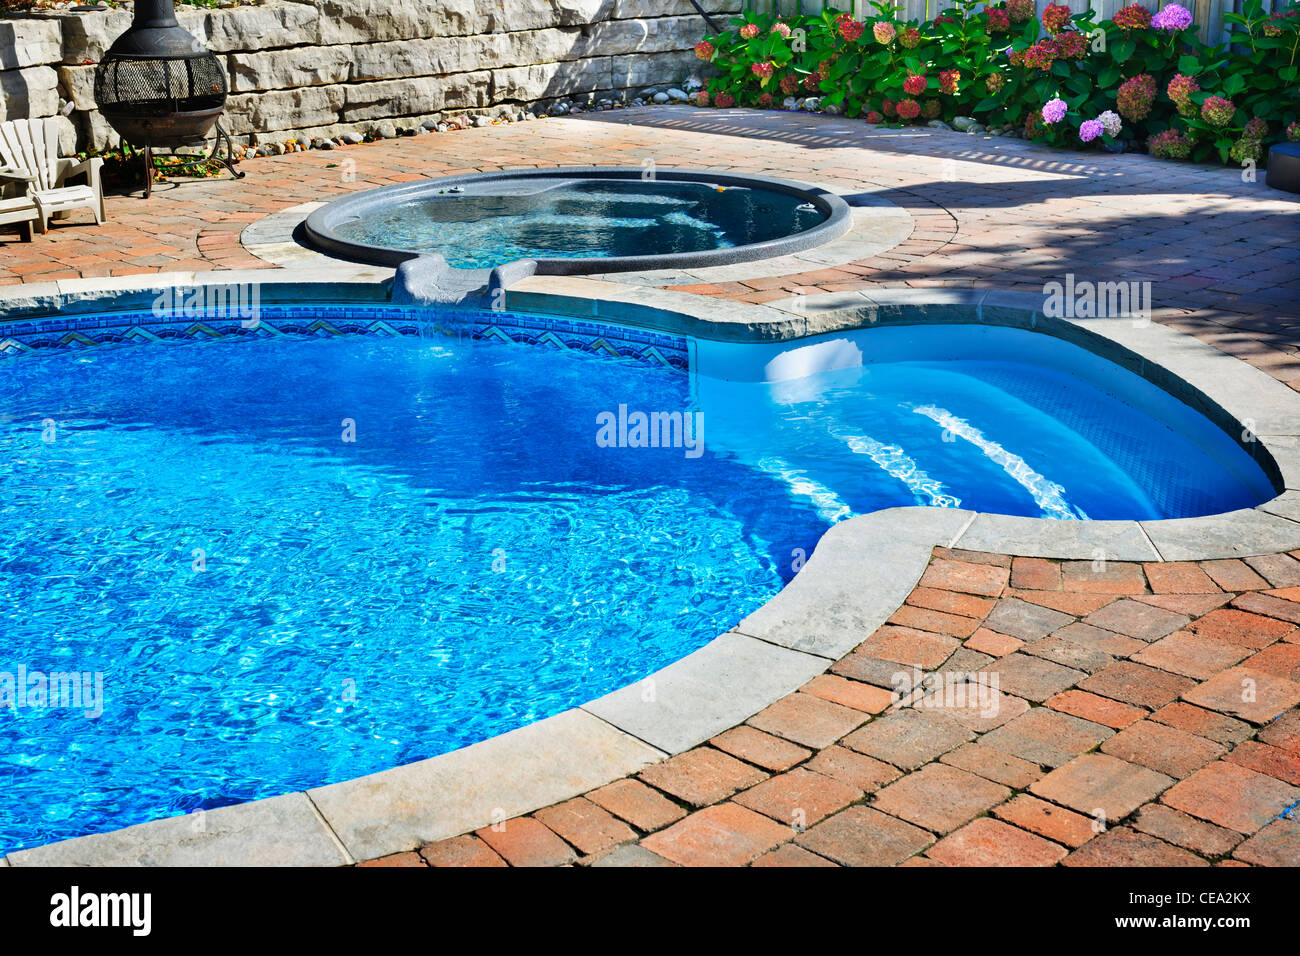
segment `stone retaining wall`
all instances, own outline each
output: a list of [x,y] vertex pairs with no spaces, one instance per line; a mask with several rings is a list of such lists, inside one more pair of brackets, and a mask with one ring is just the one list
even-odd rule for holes
[[[254,143],[367,131],[383,119],[407,125],[460,113],[498,114],[558,99],[682,83],[702,66],[690,51],[706,27],[688,0],[268,0],[260,5],[220,9],[178,8],[178,21],[221,58],[232,86],[224,123],[239,143]],[[62,115],[64,147],[101,148],[117,145],[117,137],[96,111],[93,95],[94,65],[132,19],[126,10],[10,16],[0,21],[0,119]],[[740,0],[699,0],[704,10],[725,17],[739,8]]]

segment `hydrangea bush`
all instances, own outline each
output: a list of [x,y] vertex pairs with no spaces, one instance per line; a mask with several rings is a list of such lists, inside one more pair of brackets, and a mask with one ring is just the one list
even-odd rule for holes
[[1245,0],[1241,13],[1224,13],[1227,41],[1213,46],[1199,41],[1192,13],[1179,3],[1167,3],[1154,12],[1134,2],[1102,21],[1053,1],[1038,15],[1034,0],[962,1],[929,21],[902,21],[890,2],[871,3],[875,14],[862,22],[830,8],[817,15],[786,17],[748,13],[731,21],[729,30],[699,42],[695,54],[712,65],[715,74],[699,105],[790,106],[789,97],[818,97],[818,108],[877,123],[901,124],[966,116],[988,125],[1021,130],[1026,137],[1073,148],[1142,148],[1166,158],[1259,163],[1270,144],[1294,136],[1300,122],[1300,0],[1278,13],[1265,12],[1261,0]]

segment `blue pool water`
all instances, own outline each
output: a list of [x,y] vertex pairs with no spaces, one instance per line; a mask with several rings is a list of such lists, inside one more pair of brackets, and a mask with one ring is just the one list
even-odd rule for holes
[[[257,341],[154,346],[28,356],[0,367],[0,672],[103,672],[105,703],[101,718],[39,706],[0,711],[0,851],[337,781],[448,751],[558,712],[637,679],[699,647],[773,596],[831,523],[858,512],[917,503],[1059,518],[1154,517],[1214,512],[1257,502],[1264,484],[1254,465],[1222,457],[1065,372],[997,360],[888,362],[772,384],[714,382],[626,361],[524,346],[369,336],[314,339],[287,337]],[[703,413],[703,454],[684,448],[601,447],[597,417],[642,411]]]
[[462,268],[487,268],[523,258],[603,258],[690,253],[752,244],[802,232],[825,221],[825,215],[798,197],[758,187],[720,187],[706,183],[620,179],[530,183],[526,191],[505,192],[507,185],[470,186],[470,191],[422,198],[377,210],[335,229],[340,237],[368,244],[442,255],[451,265]]

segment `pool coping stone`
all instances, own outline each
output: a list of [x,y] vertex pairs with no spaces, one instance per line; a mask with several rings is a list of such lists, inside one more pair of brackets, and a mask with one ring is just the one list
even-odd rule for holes
[[824,671],[833,661],[732,631],[720,636],[698,650],[636,682],[582,705],[582,709],[671,756],[693,747],[742,722]]
[[219,866],[252,865],[333,866],[353,863],[305,794],[298,792],[181,816],[168,817],[109,832],[85,836],[10,853],[7,858],[10,866]]

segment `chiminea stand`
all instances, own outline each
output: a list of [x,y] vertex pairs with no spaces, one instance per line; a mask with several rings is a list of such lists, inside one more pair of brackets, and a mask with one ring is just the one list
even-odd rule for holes
[[[194,168],[216,162],[225,167],[235,179],[243,179],[246,174],[234,166],[233,143],[228,133],[218,121],[214,128],[216,137],[207,156],[176,152],[177,149],[193,146],[206,146],[206,141],[200,140],[166,148],[171,150],[167,155],[180,161],[175,164],[180,169]],[[145,198],[151,198],[154,167],[153,162],[155,151],[150,140],[146,140],[143,152],[145,168]]]

